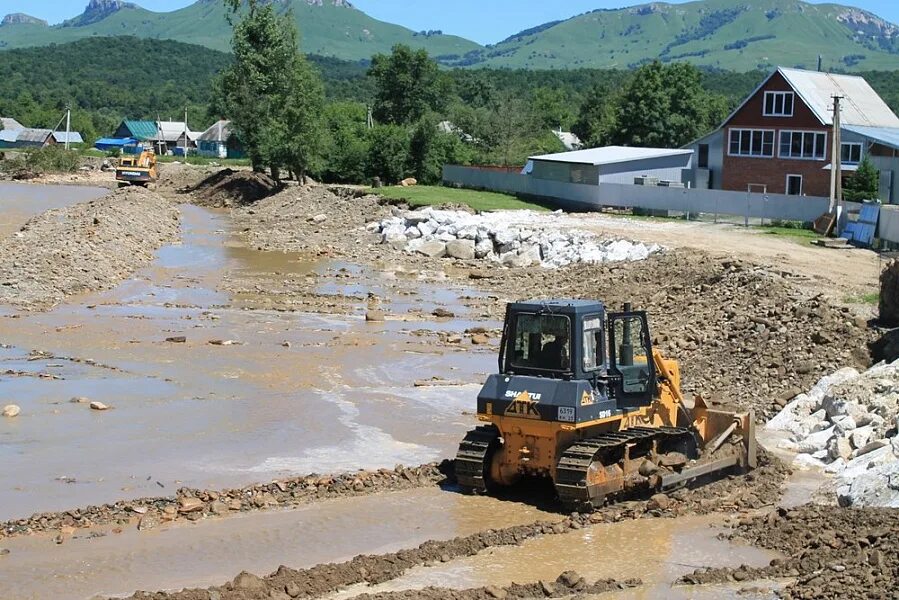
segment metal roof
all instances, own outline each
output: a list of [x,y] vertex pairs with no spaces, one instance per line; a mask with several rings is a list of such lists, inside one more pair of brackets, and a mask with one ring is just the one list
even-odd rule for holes
[[579,164],[600,165],[673,156],[693,154],[692,150],[684,149],[643,148],[637,147],[610,146],[606,147],[580,150],[576,151],[528,157],[530,160]]
[[19,131],[17,130],[11,130],[5,129],[0,131],[0,142],[15,143],[17,139]]
[[[184,122],[159,121],[158,124],[159,135],[158,139],[167,142],[175,142],[183,135],[187,127]],[[191,131],[187,128],[187,136],[190,141],[196,140],[199,134]]]
[[17,131],[18,135],[16,141],[18,143],[24,142],[29,143],[42,144],[46,142],[53,132],[48,129],[35,129],[27,128]]
[[8,118],[0,117],[0,122],[2,122],[3,130],[20,130],[26,128],[20,123],[12,118]]
[[77,144],[84,143],[84,140],[79,132],[69,132],[68,134],[65,132],[53,132],[53,137],[56,142],[62,144],[66,143],[66,138],[68,137],[68,142],[71,144]]
[[870,139],[881,144],[895,149],[899,149],[899,128],[880,127],[850,126],[846,126],[841,128]]
[[134,138],[143,141],[154,139],[157,137],[158,131],[156,123],[152,121],[126,120],[122,122]]
[[231,124],[230,120],[219,120],[219,121],[200,134],[197,140],[200,141],[206,141],[227,142],[232,133]]
[[832,124],[833,96],[838,95],[843,97],[841,105],[841,124],[846,125],[899,127],[899,119],[868,83],[865,79],[859,76],[827,73],[782,67],[778,70],[796,92],[824,124]]

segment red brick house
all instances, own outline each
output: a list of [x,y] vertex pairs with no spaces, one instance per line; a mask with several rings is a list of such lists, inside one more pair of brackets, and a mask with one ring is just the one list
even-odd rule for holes
[[718,130],[689,145],[697,159],[693,168],[693,186],[700,188],[827,197],[830,191],[833,113],[833,95],[842,95],[841,108],[842,166],[847,177],[865,154],[892,160],[881,161],[882,187],[888,202],[894,195],[893,167],[897,161],[899,119],[862,77],[785,68],[778,68],[725,120]]

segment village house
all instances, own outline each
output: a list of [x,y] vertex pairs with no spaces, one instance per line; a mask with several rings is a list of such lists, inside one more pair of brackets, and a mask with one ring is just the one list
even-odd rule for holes
[[84,143],[81,134],[77,132],[55,132],[49,129],[36,129],[32,128],[4,129],[0,133],[0,149],[16,149],[39,148],[59,144],[65,144],[67,139],[71,145]]
[[851,176],[865,155],[881,172],[880,199],[885,202],[899,203],[899,182],[896,173],[899,168],[899,119],[862,77],[780,67],[775,71],[713,132],[687,146],[694,151],[696,159],[688,176],[694,188],[825,197],[830,195],[834,96],[841,96],[841,165],[844,178]]
[[229,120],[220,120],[198,136],[196,141],[199,155],[205,157],[222,158],[243,158],[245,154],[239,141],[234,134]]

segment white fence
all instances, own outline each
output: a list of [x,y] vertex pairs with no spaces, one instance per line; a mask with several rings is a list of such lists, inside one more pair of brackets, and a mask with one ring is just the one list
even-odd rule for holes
[[[451,165],[443,167],[443,183],[469,188],[489,190],[546,199],[561,208],[572,211],[592,211],[604,207],[664,210],[697,214],[731,215],[749,219],[811,222],[829,210],[828,198],[713,190],[660,187],[605,183],[598,186],[543,180],[516,173]],[[882,212],[879,238],[899,243],[899,209],[886,206]],[[846,202],[844,214],[859,210],[860,204]]]

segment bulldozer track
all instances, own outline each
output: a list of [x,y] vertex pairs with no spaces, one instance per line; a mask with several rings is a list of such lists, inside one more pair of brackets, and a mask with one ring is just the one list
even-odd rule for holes
[[455,471],[458,484],[463,487],[479,493],[487,492],[487,482],[485,475],[488,457],[491,451],[499,442],[499,432],[493,426],[480,426],[468,432],[460,444],[455,461]]
[[654,441],[674,442],[693,440],[693,432],[687,428],[663,427],[659,428],[635,427],[615,432],[605,433],[582,440],[566,449],[563,453],[557,466],[555,487],[560,500],[566,508],[575,510],[596,505],[594,504],[616,499],[610,496],[599,499],[590,497],[590,492],[586,481],[588,470],[594,462],[623,449],[626,444],[643,444]]

